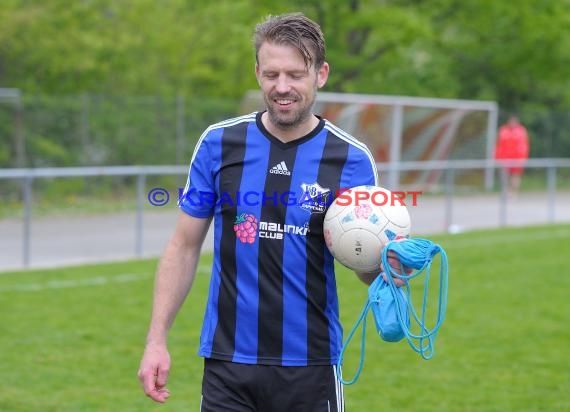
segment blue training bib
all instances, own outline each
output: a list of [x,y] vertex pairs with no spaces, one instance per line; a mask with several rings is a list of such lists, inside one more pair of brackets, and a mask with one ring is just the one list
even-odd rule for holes
[[[401,340],[405,337],[405,333],[402,327],[402,324],[398,318],[399,314],[395,298],[386,281],[380,274],[369,287],[368,292],[368,297],[369,307],[372,311],[378,333],[383,340],[387,342],[397,342]],[[398,293],[404,308],[402,321],[409,329],[410,323],[410,317],[407,308],[407,299],[406,294],[399,288],[395,291]]]
[[[364,307],[358,319],[349,334],[342,348],[337,365],[337,371],[338,379],[344,384],[349,385],[355,383],[362,371],[364,360],[366,325],[368,312],[372,310],[375,321],[376,328],[381,339],[387,342],[397,342],[405,338],[412,349],[424,359],[429,359],[433,356],[435,338],[444,318],[447,300],[448,266],[446,253],[440,246],[427,239],[417,238],[391,242],[383,249],[381,258],[383,267],[387,268],[386,281],[383,274],[379,275],[368,288],[368,296]],[[360,325],[362,323],[361,355],[358,368],[353,379],[349,381],[343,379],[341,366],[346,348]],[[429,281],[432,262],[436,255],[441,255],[441,262],[439,274],[439,292],[435,325],[430,329],[426,323],[426,316]],[[425,273],[423,301],[419,315],[412,302],[410,286],[407,282]],[[394,252],[397,256],[401,265],[399,272],[390,266],[388,259],[388,251]],[[406,285],[398,289],[393,281],[393,277],[405,279]],[[398,273],[404,273],[404,267],[415,269],[412,274],[402,275]],[[412,318],[419,332],[413,333],[410,328]]]

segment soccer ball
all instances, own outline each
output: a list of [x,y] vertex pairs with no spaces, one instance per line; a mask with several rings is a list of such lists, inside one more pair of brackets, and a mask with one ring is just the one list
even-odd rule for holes
[[340,193],[327,211],[324,220],[324,236],[326,244],[331,253],[341,264],[355,271],[366,273],[380,272],[381,251],[388,242],[405,238],[409,238],[411,227],[410,215],[403,201],[387,189],[375,186],[357,186]]

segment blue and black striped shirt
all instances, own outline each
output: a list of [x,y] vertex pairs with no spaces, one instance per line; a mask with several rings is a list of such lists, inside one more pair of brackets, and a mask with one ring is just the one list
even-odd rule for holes
[[287,143],[279,141],[263,127],[260,111],[210,126],[199,139],[191,161],[187,183],[178,206],[193,217],[214,217],[214,257],[210,287],[199,351],[201,356],[241,363],[295,366],[335,364],[341,351],[342,339],[333,259],[324,242],[322,226],[325,212],[339,189],[378,183],[375,162],[366,146],[326,120],[321,119],[318,126],[308,135]]

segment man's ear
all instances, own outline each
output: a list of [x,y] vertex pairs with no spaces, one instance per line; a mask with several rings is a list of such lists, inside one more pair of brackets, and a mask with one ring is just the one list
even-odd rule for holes
[[258,63],[256,63],[255,66],[255,74],[258,84],[261,85],[260,70]]
[[328,63],[324,62],[320,69],[317,72],[317,85],[320,89],[322,87],[326,84],[328,77],[330,68]]

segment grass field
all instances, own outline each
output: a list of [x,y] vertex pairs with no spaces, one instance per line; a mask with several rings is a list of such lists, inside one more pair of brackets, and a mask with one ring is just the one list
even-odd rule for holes
[[[432,360],[424,361],[404,343],[383,343],[374,334],[372,323],[368,330],[365,366],[359,381],[345,389],[347,410],[360,412],[377,411],[443,412],[496,411],[570,411],[570,381],[568,348],[570,343],[570,274],[568,269],[570,245],[570,225],[558,225],[532,228],[474,232],[434,237],[447,251],[450,264],[449,298],[446,319],[436,341],[436,353]],[[141,391],[136,376],[149,316],[155,260],[58,269],[0,274],[0,374],[4,382],[0,395],[0,411],[13,412],[48,411],[198,411],[202,363],[196,353],[208,281],[209,256],[204,256],[194,288],[171,332],[170,345],[173,364],[170,380],[171,398],[166,405],[154,405]],[[347,332],[361,311],[367,289],[348,271],[339,268],[338,277],[343,323]],[[344,377],[351,377],[359,359],[358,334],[347,352]]]

